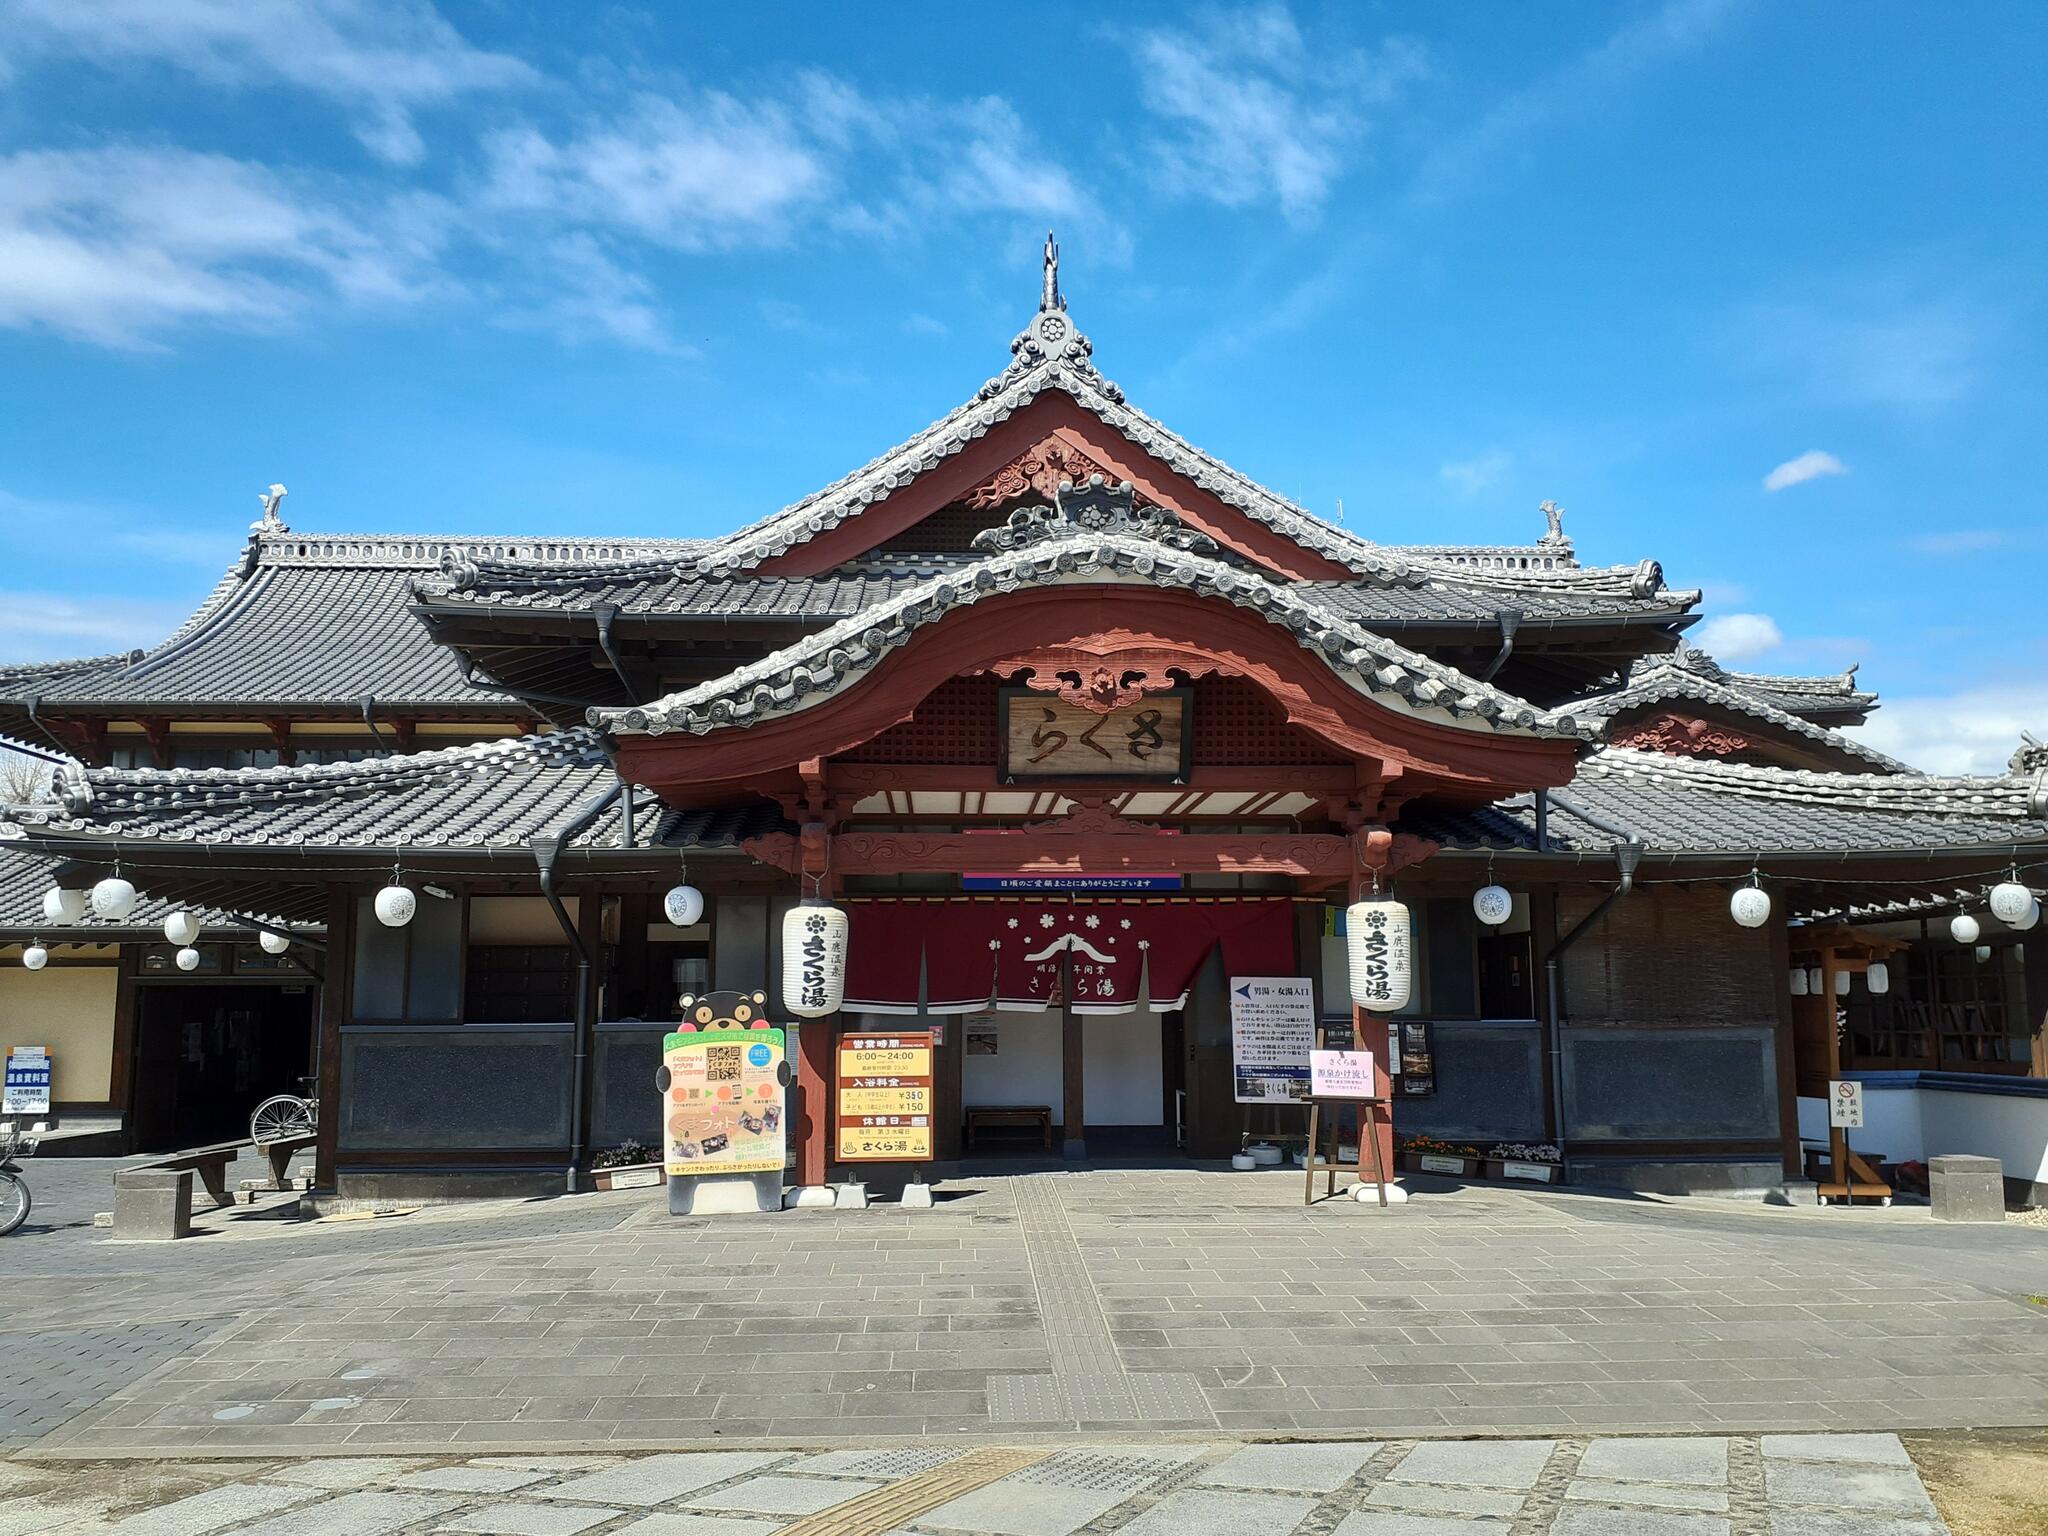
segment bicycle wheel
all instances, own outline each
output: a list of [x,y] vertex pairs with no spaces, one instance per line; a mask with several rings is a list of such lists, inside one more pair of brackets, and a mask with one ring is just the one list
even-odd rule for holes
[[0,1172],[0,1236],[11,1234],[27,1220],[33,1203],[27,1185],[15,1174]]
[[312,1133],[316,1126],[308,1102],[294,1095],[282,1094],[273,1096],[261,1102],[252,1113],[250,1123],[251,1138],[259,1145]]

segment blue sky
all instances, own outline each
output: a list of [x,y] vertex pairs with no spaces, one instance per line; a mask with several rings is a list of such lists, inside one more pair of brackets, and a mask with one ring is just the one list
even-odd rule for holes
[[1674,584],[1707,588],[1710,648],[1753,670],[1861,671],[1889,699],[1869,735],[1922,767],[1996,769],[2026,726],[2048,735],[2048,636],[2040,600],[2048,537],[2048,185],[2048,9],[2030,4],[1766,6],[1707,0],[1652,5],[685,7],[403,0],[0,0],[0,520],[15,561],[0,581],[0,656],[88,653],[161,638],[229,564],[266,483],[288,483],[287,518],[304,530],[714,534],[832,480],[954,405],[997,368],[1035,299],[1043,229],[1058,227],[1068,297],[1104,368],[1145,409],[1304,505],[1386,542],[1529,540],[1553,497],[1589,563],[1661,558]]

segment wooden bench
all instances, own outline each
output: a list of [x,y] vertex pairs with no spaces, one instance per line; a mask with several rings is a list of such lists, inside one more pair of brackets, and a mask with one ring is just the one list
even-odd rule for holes
[[272,1190],[282,1190],[286,1188],[285,1180],[291,1160],[296,1153],[314,1147],[317,1142],[317,1132],[308,1132],[300,1135],[285,1137],[259,1144],[259,1148],[266,1156],[270,1171],[270,1182],[268,1187]]
[[134,1171],[191,1171],[219,1209],[236,1203],[226,1186],[227,1167],[245,1150],[253,1147],[253,1141],[246,1139],[189,1150],[152,1160]]
[[1049,1106],[976,1106],[965,1109],[967,1141],[970,1147],[976,1143],[982,1130],[987,1127],[1008,1125],[1035,1126],[1039,1129],[1044,1149],[1049,1152],[1052,1147],[1053,1112]]

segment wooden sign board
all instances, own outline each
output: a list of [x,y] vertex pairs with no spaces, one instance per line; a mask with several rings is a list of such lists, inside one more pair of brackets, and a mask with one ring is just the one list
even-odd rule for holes
[[929,1161],[934,1155],[932,1128],[934,1066],[932,1033],[928,1030],[849,1034],[840,1038],[836,1057],[835,1092],[838,1161],[845,1162]]
[[1011,781],[1046,778],[1069,779],[1131,779],[1181,781],[1187,777],[1190,739],[1187,729],[1188,696],[1185,690],[1163,692],[1102,713],[1026,688],[1006,688],[1001,695],[1005,777]]

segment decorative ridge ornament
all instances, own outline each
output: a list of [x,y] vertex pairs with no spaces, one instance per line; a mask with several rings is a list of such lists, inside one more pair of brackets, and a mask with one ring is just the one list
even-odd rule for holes
[[990,553],[1008,551],[1086,531],[1121,534],[1153,540],[1176,550],[1210,556],[1217,554],[1217,543],[1156,505],[1136,506],[1134,485],[1128,479],[1111,486],[1102,474],[1093,474],[1080,486],[1069,480],[1060,481],[1055,497],[1057,508],[1036,505],[1019,508],[1001,526],[976,533],[973,542],[977,549]]

